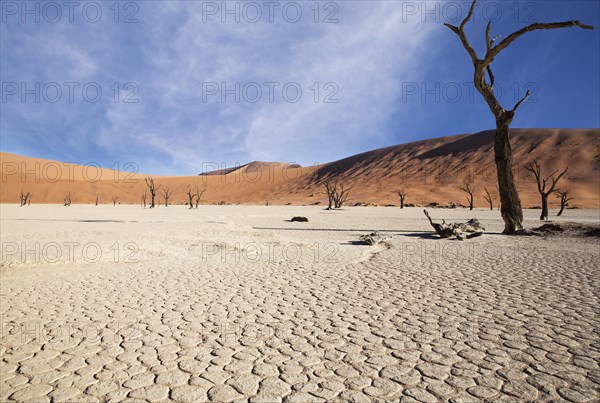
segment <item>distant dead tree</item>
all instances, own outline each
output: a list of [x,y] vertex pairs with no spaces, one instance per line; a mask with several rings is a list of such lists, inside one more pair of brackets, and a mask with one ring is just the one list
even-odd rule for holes
[[[556,185],[562,176],[569,170],[567,166],[559,175],[555,177],[558,170],[555,171],[545,178],[542,177],[541,168],[541,163],[537,159],[533,159],[530,163],[526,165],[526,169],[534,174],[537,184],[538,192],[540,193],[542,201],[542,211],[540,216],[540,220],[548,220],[548,196],[553,193],[554,193]],[[546,189],[549,179],[551,182],[549,189]]]
[[146,206],[147,195],[147,191],[145,189],[141,197],[142,207],[145,208]]
[[344,185],[343,184],[337,185],[337,182],[334,188],[334,197],[333,199],[336,210],[337,209],[341,208],[348,198],[350,193],[351,188],[344,189]]
[[335,209],[341,208],[348,198],[350,193],[351,188],[347,188],[345,189],[343,184],[338,184],[338,182],[333,182],[330,180],[325,180],[321,182],[325,188],[325,193],[328,198],[328,205],[327,210]]
[[406,189],[402,189],[396,193],[398,194],[398,195],[400,199],[400,208],[402,209],[404,208],[405,198],[407,194],[408,193],[404,190]]
[[[509,129],[517,110],[532,95],[529,89],[523,98],[517,102],[513,108],[508,110],[502,107],[494,92],[495,78],[491,68],[492,63],[498,55],[518,38],[527,33],[538,30],[578,27],[585,29],[594,29],[594,27],[575,21],[547,23],[533,23],[507,36],[496,44],[499,36],[491,38],[491,21],[488,22],[485,34],[486,53],[481,59],[470,43],[465,32],[465,26],[472,19],[477,1],[473,0],[468,14],[458,27],[448,23],[444,24],[457,35],[470,57],[474,66],[474,84],[477,91],[481,94],[495,118],[496,122],[494,149],[502,216],[505,224],[503,234],[515,234],[523,229],[523,217],[521,203],[512,170],[513,156],[509,136]],[[486,79],[486,72],[489,77],[489,83]]]
[[493,210],[493,199],[490,193],[486,187],[484,187],[485,194],[484,196],[485,200],[489,203],[490,209],[491,210]]
[[118,200],[118,197],[114,196],[112,196],[113,207],[115,207]]
[[99,197],[100,196],[96,195],[95,200],[95,206],[98,206],[99,201]]
[[31,196],[32,196],[30,192],[25,193],[24,194],[23,189],[20,194],[20,206],[30,205]]
[[206,190],[207,189],[203,189],[201,192],[198,187],[196,187],[195,200],[195,208],[197,209],[200,202],[201,198],[203,194]]
[[168,201],[172,194],[172,191],[170,191],[169,187],[166,187],[162,189],[161,194],[163,197],[165,201],[165,207],[168,207]]
[[461,190],[468,194],[467,199],[467,200],[469,204],[469,209],[473,211],[474,205],[474,195],[475,187],[470,179],[466,179],[463,185],[460,189]]
[[69,191],[64,197],[64,206],[70,206],[72,202],[71,194]]
[[335,188],[335,184],[333,184],[330,180],[326,180],[322,182],[325,187],[325,194],[327,195],[328,199],[328,205],[327,210],[331,210],[333,206],[334,200]]
[[154,182],[154,178],[148,176],[148,177],[145,178],[145,182],[148,187],[150,194],[151,197],[150,208],[154,208],[155,206],[155,199],[157,191],[160,189],[160,184],[157,188]]
[[556,190],[555,193],[557,197],[561,199],[560,201],[561,205],[560,209],[557,215],[557,216],[561,216],[563,212],[565,207],[568,206],[569,201],[574,199],[574,197],[569,197],[570,190],[569,192],[568,188],[567,190]]
[[191,209],[193,209],[194,205],[195,194],[193,193],[192,192],[191,187],[189,187],[187,192],[189,207]]

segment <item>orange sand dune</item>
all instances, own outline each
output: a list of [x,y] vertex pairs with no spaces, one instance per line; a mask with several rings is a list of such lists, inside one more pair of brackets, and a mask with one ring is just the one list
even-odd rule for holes
[[[452,203],[466,203],[465,194],[458,189],[466,177],[473,176],[476,185],[475,204],[479,207],[488,206],[483,197],[485,187],[497,198],[493,149],[493,130],[479,133],[437,138],[398,145],[366,152],[320,166],[302,167],[280,163],[255,162],[237,168],[188,177],[156,177],[156,183],[169,188],[173,194],[169,203],[182,205],[187,199],[186,192],[189,187],[206,189],[202,203],[217,203],[270,204],[302,204],[327,203],[320,182],[326,178],[336,179],[352,190],[348,204],[363,203],[398,204],[397,190],[404,188],[408,193],[406,203],[425,205],[434,202],[444,205]],[[511,134],[514,157],[514,170],[524,208],[540,205],[539,196],[532,175],[524,167],[532,158],[539,158],[546,174],[569,167],[569,172],[560,180],[558,188],[569,189],[575,198],[570,205],[582,208],[600,208],[600,129],[512,129]],[[62,203],[65,194],[71,191],[73,203],[93,203],[97,194],[101,203],[111,203],[112,196],[118,197],[118,203],[138,203],[145,188],[144,175],[30,158],[7,153],[0,153],[0,170],[1,180],[0,203],[18,203],[20,190],[32,192],[32,203]],[[550,197],[551,208],[557,206],[557,199]]]

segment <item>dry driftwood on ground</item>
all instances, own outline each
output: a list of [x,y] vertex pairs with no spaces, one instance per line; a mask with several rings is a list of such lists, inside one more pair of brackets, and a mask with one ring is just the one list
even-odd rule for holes
[[424,213],[427,217],[431,225],[440,236],[442,238],[449,238],[453,236],[460,240],[477,237],[482,235],[485,228],[474,218],[464,223],[453,223],[447,224],[443,219],[441,224],[435,223],[433,221],[425,209]]
[[379,243],[383,242],[389,239],[390,238],[385,238],[381,236],[378,232],[373,232],[367,235],[362,235],[359,237],[360,241],[364,242],[369,245],[375,245]]

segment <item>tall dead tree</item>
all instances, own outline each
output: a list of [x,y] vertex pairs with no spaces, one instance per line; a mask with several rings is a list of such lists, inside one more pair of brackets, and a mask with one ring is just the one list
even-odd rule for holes
[[489,203],[490,209],[491,210],[493,210],[493,199],[490,193],[486,187],[484,187],[485,194],[484,196],[485,200]]
[[574,197],[569,197],[570,190],[569,192],[568,188],[567,190],[556,190],[555,192],[556,196],[560,198],[561,207],[557,215],[557,216],[561,216],[563,212],[565,207],[567,206],[569,201],[574,199]]
[[95,200],[95,206],[98,206],[99,201],[99,197],[100,196],[96,195]]
[[114,196],[112,196],[113,207],[115,207],[118,200],[118,197]]
[[141,197],[142,207],[145,208],[146,206],[147,195],[147,191],[145,189],[144,192]]
[[30,205],[30,201],[31,197],[32,196],[30,192],[25,193],[22,191],[21,190],[20,197],[20,206]]
[[148,187],[149,192],[151,197],[150,208],[154,208],[155,206],[155,199],[157,191],[160,189],[160,185],[157,187],[154,182],[154,178],[150,177],[145,177],[145,182]]
[[397,192],[397,193],[400,199],[400,208],[402,209],[404,208],[405,198],[407,194],[407,192],[403,189]]
[[[555,177],[558,169],[544,179],[541,172],[541,163],[536,159],[535,159],[526,165],[526,169],[534,174],[537,184],[538,192],[540,193],[542,201],[542,211],[540,216],[540,220],[548,220],[548,196],[553,193],[554,193],[556,185],[560,179],[567,171],[568,167],[563,170],[559,175]],[[549,179],[551,182],[550,187],[546,189]]]
[[64,206],[70,206],[72,202],[71,194],[69,191],[64,197]]
[[163,197],[165,201],[165,207],[168,207],[168,201],[172,194],[172,191],[170,191],[169,187],[166,187],[162,189],[161,194]]
[[[518,38],[527,33],[538,30],[578,27],[585,29],[595,29],[591,26],[585,25],[578,21],[572,21],[548,23],[534,23],[514,32],[496,44],[499,37],[491,38],[491,21],[488,22],[485,33],[486,45],[486,53],[482,60],[470,43],[464,31],[466,25],[472,18],[477,0],[473,0],[468,14],[458,27],[448,23],[444,24],[457,35],[471,58],[474,68],[474,84],[477,90],[482,96],[495,117],[496,123],[494,150],[498,181],[502,216],[505,223],[504,234],[514,234],[523,229],[523,217],[521,203],[516,186],[512,170],[513,156],[509,136],[509,129],[517,110],[528,98],[532,93],[528,90],[523,98],[515,104],[513,108],[509,110],[503,108],[493,92],[495,79],[491,68],[491,64],[499,54]],[[486,79],[486,72],[489,77],[489,83]]]
[[469,204],[469,209],[473,211],[474,205],[474,195],[475,187],[472,182],[471,180],[467,179],[464,183],[462,187],[459,189],[467,193],[467,200]]

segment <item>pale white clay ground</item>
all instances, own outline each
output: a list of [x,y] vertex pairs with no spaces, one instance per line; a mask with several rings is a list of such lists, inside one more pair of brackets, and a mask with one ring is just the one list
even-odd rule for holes
[[[278,401],[301,402],[348,401],[598,401],[600,383],[600,282],[598,238],[568,237],[506,237],[498,234],[503,225],[498,211],[429,209],[432,217],[462,220],[477,217],[489,232],[480,238],[464,241],[436,239],[421,209],[359,207],[327,212],[321,207],[202,206],[191,211],[182,206],[145,210],[138,206],[0,206],[2,246],[1,293],[0,401],[178,401]],[[359,236],[376,229],[391,237],[389,244],[371,247],[354,243]],[[562,220],[599,223],[600,216],[597,210],[567,210]],[[539,211],[527,210],[526,227],[538,226]],[[296,214],[309,217],[310,223],[285,222]]]

